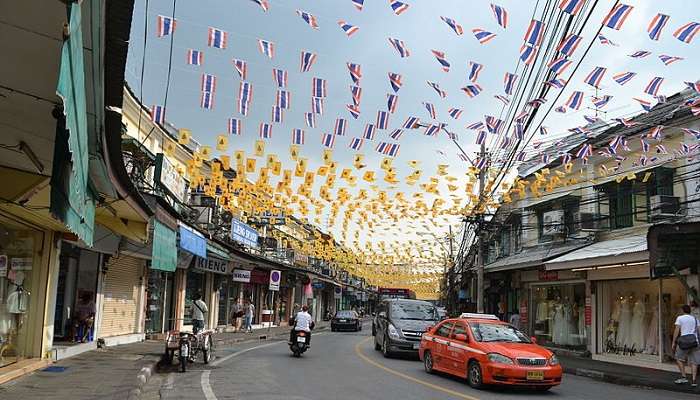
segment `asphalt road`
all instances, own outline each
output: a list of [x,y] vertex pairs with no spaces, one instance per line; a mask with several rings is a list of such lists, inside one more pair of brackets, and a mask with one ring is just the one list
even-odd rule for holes
[[195,364],[185,374],[174,372],[161,374],[155,381],[160,384],[159,397],[168,400],[180,399],[295,400],[344,400],[379,399],[422,400],[438,399],[453,400],[531,399],[616,399],[653,400],[692,399],[697,400],[698,396],[669,392],[620,386],[565,374],[564,383],[545,394],[524,390],[502,389],[473,390],[462,380],[444,375],[428,375],[423,370],[422,363],[416,359],[386,359],[374,349],[367,325],[362,333],[318,333],[313,337],[311,349],[299,359],[292,357],[286,342],[271,342],[217,350],[217,360],[209,365]]

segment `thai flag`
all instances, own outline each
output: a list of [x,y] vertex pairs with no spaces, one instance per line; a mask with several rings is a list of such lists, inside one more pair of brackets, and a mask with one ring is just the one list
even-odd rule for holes
[[360,113],[360,111],[359,106],[355,105],[351,105],[349,104],[345,106],[349,112],[354,119],[356,119],[359,117]]
[[216,28],[210,27],[208,29],[208,46],[221,49],[225,49],[227,45],[228,36],[228,32]]
[[364,140],[361,138],[352,138],[350,142],[349,143],[349,148],[353,149],[354,150],[359,151],[362,147],[364,143]]
[[275,83],[276,83],[278,87],[283,88],[287,86],[288,79],[288,75],[287,71],[279,69],[274,68],[272,71],[273,79]]
[[646,51],[640,50],[641,51],[636,51],[633,53],[629,55],[629,57],[636,58],[642,58],[646,57],[652,53],[650,51]]
[[480,73],[483,69],[484,65],[471,61],[469,63],[469,72],[468,79],[473,82],[476,82]]
[[377,129],[387,129],[389,124],[389,113],[386,111],[379,110],[377,113],[376,124]]
[[277,90],[276,99],[276,106],[280,107],[282,109],[290,109],[291,107],[291,93],[288,91],[279,89]]
[[239,104],[243,104],[247,105],[252,102],[253,94],[253,88],[251,83],[242,81],[239,85]]
[[362,76],[361,70],[361,66],[359,64],[351,63],[348,62],[347,65],[351,78],[354,84],[359,84],[359,82]]
[[427,126],[424,133],[427,136],[433,136],[437,134],[440,130],[441,129],[441,125],[439,124],[432,124],[428,126]]
[[584,119],[590,124],[596,123],[601,121],[601,119],[597,117],[592,116],[584,115]]
[[403,130],[401,129],[394,129],[389,136],[394,140],[399,140],[403,133]]
[[463,30],[462,26],[458,24],[455,20],[452,19],[447,17],[441,16],[440,18],[449,26],[450,26],[457,35],[461,35],[463,34]]
[[300,10],[296,10],[296,12],[308,25],[314,29],[318,29],[319,26],[316,17],[311,14],[308,13]]
[[515,121],[523,123],[529,117],[530,113],[530,112],[526,110],[522,110],[514,119]]
[[390,144],[386,142],[381,142],[376,146],[375,150],[380,153],[384,153],[385,149]]
[[306,125],[310,128],[315,128],[316,123],[315,118],[315,114],[312,112],[306,112],[308,113],[304,113],[304,117]]
[[509,146],[511,142],[511,138],[507,136],[504,136],[501,142],[500,149],[505,149]]
[[407,129],[413,129],[418,125],[420,121],[418,117],[407,117],[407,118],[404,123],[403,122],[402,128]]
[[548,133],[548,128],[544,126],[540,126],[539,132],[540,130],[540,135],[547,135]]
[[271,121],[275,123],[282,123],[283,121],[283,110],[282,108],[277,106],[273,106],[272,108],[271,115]]
[[400,144],[393,143],[389,143],[387,147],[384,152],[385,155],[392,157],[394,157],[398,155],[400,147]]
[[297,145],[304,145],[305,143],[305,134],[304,130],[300,129],[293,129],[292,132],[292,144]]
[[648,26],[647,31],[649,34],[650,39],[658,41],[661,33],[668,21],[670,17],[664,14],[658,13],[650,22]]
[[476,29],[472,29],[472,31],[475,37],[479,42],[480,44],[484,44],[490,41],[496,37],[496,34],[492,33],[480,28],[474,28]]
[[604,96],[597,97],[593,97],[592,100],[592,104],[597,108],[601,108],[607,105],[608,103],[612,98],[612,96],[608,95],[602,95]]
[[646,112],[651,111],[652,107],[651,102],[649,102],[649,101],[637,98],[634,98],[634,101],[635,99]]
[[157,18],[157,37],[162,37],[167,36],[173,34],[176,26],[176,20],[170,17],[166,16],[158,15]]
[[335,141],[336,136],[331,134],[322,134],[322,138],[321,140],[322,144],[324,147],[332,149],[334,147]]
[[546,82],[545,81],[545,85],[550,86],[557,89],[562,89],[565,87],[566,83],[566,81],[559,79],[555,78],[551,80]]
[[313,113],[321,115],[323,114],[324,104],[324,98],[316,97],[312,97],[311,100],[311,108]]
[[363,138],[369,140],[373,140],[375,136],[376,129],[374,125],[369,123],[365,125],[365,126],[363,134]]
[[390,72],[389,71],[388,75],[391,86],[394,91],[395,92],[399,92],[398,91],[401,87],[403,83],[402,80],[402,75]]
[[151,109],[151,121],[152,121],[157,124],[163,125],[165,122],[165,109],[163,106],[159,105],[153,105]]
[[575,51],[580,44],[583,37],[573,34],[568,34],[562,41],[556,50],[567,56],[572,56]]
[[517,122],[514,126],[514,136],[515,136],[517,140],[521,140],[524,138],[525,128],[523,123]]
[[316,97],[325,98],[327,95],[327,84],[325,79],[319,78],[314,77],[312,80],[312,96]]
[[503,120],[501,120],[493,116],[485,116],[486,127],[490,133],[499,133],[503,125]]
[[434,105],[432,103],[424,102],[423,103],[423,104],[427,111],[428,111],[429,115],[432,119],[436,119],[436,113]]
[[233,64],[239,75],[242,80],[246,80],[247,78],[247,65],[246,61],[235,59],[233,59]]
[[580,107],[582,103],[583,96],[583,92],[579,91],[574,91],[569,98],[566,103],[566,106],[572,109],[578,110]]
[[200,50],[189,49],[187,53],[187,64],[190,65],[195,65],[197,66],[202,65],[203,61],[203,54]]
[[343,20],[338,20],[338,24],[340,27],[348,37],[350,37],[358,31],[360,29],[358,27],[350,24]]
[[466,129],[473,130],[479,130],[484,128],[484,123],[479,121],[471,124],[466,127]]
[[389,43],[393,46],[400,56],[402,58],[404,58],[410,56],[410,52],[406,47],[403,41],[398,39],[392,38],[388,38]]
[[521,60],[525,65],[529,65],[533,63],[536,58],[537,54],[537,48],[530,46],[526,44],[523,44],[520,49],[520,58]]
[[700,93],[700,81],[694,83],[692,82],[684,82],[690,89],[695,91],[696,92]]
[[613,118],[613,120],[620,123],[626,127],[629,127],[637,125],[637,123],[633,121],[630,120],[632,119],[620,118]]
[[625,73],[620,73],[613,76],[613,80],[617,82],[618,84],[623,85],[630,81],[630,80],[636,76],[636,73],[632,72],[623,72]]
[[437,83],[433,82],[427,81],[427,84],[436,91],[441,98],[445,98],[447,96],[447,92],[441,89],[439,85]]
[[241,103],[239,102],[238,106],[238,110],[241,115],[246,116],[248,115],[249,108],[249,104],[247,103]]
[[268,139],[272,138],[272,125],[265,123],[261,123],[259,129],[259,135],[261,139]]
[[558,113],[562,113],[563,114],[567,112],[567,111],[566,107],[562,106],[559,106],[555,108],[554,111]]
[[665,127],[661,125],[659,125],[655,127],[651,129],[651,130],[647,135],[647,137],[658,141],[662,139],[663,130]]
[[264,12],[267,12],[269,9],[269,4],[267,0],[250,0],[252,1],[260,6]]
[[561,0],[559,4],[559,9],[566,13],[571,14],[569,15],[575,16],[581,9],[585,3],[585,0]]
[[656,146],[655,144],[656,153],[659,154],[668,154],[668,152],[666,148],[663,144],[657,144]]
[[657,96],[660,87],[664,80],[664,78],[660,77],[654,77],[648,84],[645,89],[644,92],[652,96]]
[[693,39],[700,29],[700,23],[694,22],[689,22],[676,30],[672,35],[681,41],[689,44]]
[[300,68],[301,72],[308,72],[311,68],[317,57],[317,55],[316,54],[304,51],[301,51],[301,53]]
[[538,20],[532,19],[524,37],[525,43],[530,45],[534,47],[539,47],[542,41],[543,37],[545,24]]
[[206,74],[202,74],[201,81],[201,91],[206,92],[212,92],[212,93],[216,91],[216,80],[217,80],[216,76],[208,74],[204,73]]
[[606,37],[601,34],[598,34],[597,38],[601,44],[605,45],[618,46],[618,45],[610,40]]
[[360,11],[361,11],[363,7],[364,0],[351,0],[353,4],[359,12]]
[[684,131],[684,133],[694,136],[696,139],[700,139],[700,130],[688,128],[682,128],[680,129]]
[[445,55],[445,53],[437,50],[431,50],[431,51],[436,58],[438,62],[442,65],[442,68],[444,72],[449,72],[450,67],[450,63],[446,60]]
[[659,58],[665,65],[669,65],[675,62],[680,61],[684,59],[683,57],[671,56],[662,54],[658,56]]
[[227,121],[227,130],[228,134],[235,135],[242,135],[242,122],[240,119],[234,118],[229,118]]
[[463,112],[463,110],[456,108],[450,108],[448,111],[449,116],[455,119],[459,119]]
[[544,153],[542,153],[540,158],[542,163],[545,164],[549,164],[550,160],[550,156],[548,154]]
[[561,57],[551,61],[548,65],[551,71],[558,75],[564,72],[572,63],[573,62],[569,60],[565,57]]
[[602,25],[606,26],[612,29],[619,30],[629,15],[633,8],[633,6],[622,4],[617,4],[610,12],[607,17],[603,20]]
[[394,113],[396,110],[398,102],[398,96],[394,94],[387,94],[387,108],[390,113]]
[[266,55],[268,58],[272,59],[274,56],[275,50],[275,46],[273,42],[270,42],[262,39],[258,39],[258,42],[259,48],[262,54]]
[[521,162],[525,160],[526,154],[524,151],[520,151],[522,152],[519,152],[516,158],[516,161]]
[[472,84],[474,85],[468,85],[460,89],[466,93],[468,97],[472,98],[478,95],[482,91],[482,87],[481,86],[477,84]]
[[354,105],[359,107],[361,99],[362,93],[362,88],[358,86],[354,86],[350,86],[353,103]]
[[494,4],[490,4],[490,6],[498,24],[504,28],[504,29],[507,28],[508,20],[508,14],[506,10],[502,7]]
[[482,130],[483,131],[479,131],[477,135],[476,142],[477,145],[480,145],[484,143],[487,136],[487,132]]
[[650,146],[648,142],[643,139],[645,138],[641,137],[640,138],[641,148],[643,152],[644,153],[648,153],[649,151]]
[[510,99],[508,97],[501,95],[494,95],[494,99],[495,98],[500,101],[506,106],[510,103]]
[[337,118],[335,124],[334,130],[333,134],[340,136],[344,136],[346,132],[347,122],[347,120],[341,118]]
[[595,67],[588,75],[585,79],[584,82],[596,88],[598,88],[603,77],[607,70],[606,68],[602,67]]
[[510,73],[505,73],[504,80],[504,91],[507,95],[511,95],[513,94],[513,90],[518,77],[517,75]]
[[399,1],[394,0],[390,0],[390,6],[393,11],[396,15],[399,15],[404,12],[409,8],[409,4],[403,3]]

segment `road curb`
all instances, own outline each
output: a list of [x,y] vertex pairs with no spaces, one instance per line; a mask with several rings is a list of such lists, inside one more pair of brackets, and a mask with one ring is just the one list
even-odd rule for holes
[[[221,339],[214,339],[214,343],[219,347],[232,345],[266,341],[269,340],[284,338],[289,335],[289,330],[284,330],[286,331],[277,333],[271,332],[270,334],[264,333],[259,334],[256,336],[243,338]],[[314,330],[314,332],[320,332],[329,330],[329,326],[323,326],[325,327],[320,327]]]
[[618,385],[638,388],[662,390],[684,393],[698,394],[700,391],[694,389],[688,385],[677,385],[672,382],[665,384],[653,384],[653,385],[638,378],[614,374],[607,373],[597,370],[584,368],[564,367],[564,373],[571,375],[575,375],[585,377],[599,381],[610,383]]

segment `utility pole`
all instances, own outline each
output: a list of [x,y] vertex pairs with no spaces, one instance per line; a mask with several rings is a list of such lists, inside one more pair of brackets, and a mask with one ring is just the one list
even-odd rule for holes
[[[483,213],[477,215],[477,233],[476,238],[478,246],[477,251],[478,251],[477,280],[477,313],[484,313],[484,265],[483,242],[484,237],[483,232],[484,221]],[[485,174],[487,163],[484,163],[484,167],[479,170],[479,197],[478,206],[482,208],[484,199]],[[486,155],[485,145],[482,141],[480,148],[480,158],[483,160]]]
[[453,244],[452,231],[451,225],[448,226],[449,230],[448,242],[449,244],[449,259],[447,268],[446,272],[447,286],[447,298],[446,296],[448,308],[449,309],[450,302],[450,293],[453,289],[452,270],[454,267]]

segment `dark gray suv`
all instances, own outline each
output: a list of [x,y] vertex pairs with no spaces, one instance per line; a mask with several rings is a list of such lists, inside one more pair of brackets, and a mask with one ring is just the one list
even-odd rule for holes
[[440,319],[437,308],[431,303],[419,300],[397,299],[388,299],[383,301],[378,305],[372,325],[372,333],[374,337],[375,349],[381,351],[386,358],[398,353],[410,354],[417,354],[422,334],[430,327],[435,325]]

